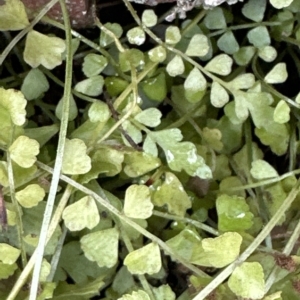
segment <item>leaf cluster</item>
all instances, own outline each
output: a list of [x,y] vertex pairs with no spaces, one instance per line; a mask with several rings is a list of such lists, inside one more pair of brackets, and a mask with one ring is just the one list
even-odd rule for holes
[[[300,0],[251,0],[235,5],[221,5],[210,10],[196,9],[189,12],[186,20],[167,23],[152,9],[145,9],[140,18],[128,0],[124,1],[135,22],[126,28],[119,23],[95,21],[101,34],[93,41],[70,29],[66,21],[64,26],[52,20],[43,19],[66,34],[65,40],[55,30],[51,35],[31,27],[21,0],[10,0],[0,7],[0,30],[7,45],[0,58],[0,185],[4,187],[0,197],[0,287],[1,299],[72,299],[124,299],[140,300],[205,299],[209,295],[217,299],[299,299],[299,251],[294,249],[298,242],[299,212],[300,199],[298,174],[300,93],[298,84],[300,75]],[[176,270],[176,275],[184,278],[184,286],[175,288],[168,275],[174,263],[189,271]],[[32,283],[30,290],[20,288],[27,283]],[[39,286],[39,295],[33,290],[36,282]],[[12,31],[18,31],[17,38],[11,39]],[[28,276],[36,262],[32,278]],[[17,68],[12,60],[18,60]]]

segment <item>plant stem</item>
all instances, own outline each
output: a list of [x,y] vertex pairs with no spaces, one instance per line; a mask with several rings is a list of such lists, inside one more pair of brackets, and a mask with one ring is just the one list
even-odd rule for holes
[[185,217],[181,217],[158,211],[154,210],[153,213],[153,215],[163,218],[167,219],[174,220],[186,223],[191,224],[197,228],[210,233],[216,236],[219,236],[219,232],[213,228],[205,224],[195,220]]
[[66,138],[68,123],[69,110],[71,93],[72,75],[72,62],[73,58],[71,40],[71,27],[65,1],[63,0],[59,0],[63,15],[66,31],[66,44],[67,46],[65,80],[65,84],[63,100],[62,117],[59,135],[59,139],[57,149],[57,153],[55,161],[54,169],[45,211],[37,249],[37,256],[32,279],[30,291],[29,300],[36,300],[38,290],[40,273],[43,259],[45,246],[46,246],[47,234],[54,206],[54,202],[55,200],[62,166],[64,150]]

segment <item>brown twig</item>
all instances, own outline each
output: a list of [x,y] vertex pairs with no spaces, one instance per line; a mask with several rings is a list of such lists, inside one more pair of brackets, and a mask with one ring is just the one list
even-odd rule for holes
[[[121,132],[130,145],[135,149],[139,151],[142,151],[142,147],[141,147],[134,142],[134,141],[124,128],[123,128],[121,124],[119,128]],[[111,100],[106,92],[104,92],[105,99],[108,106],[111,112],[113,118],[117,121],[119,120],[119,114],[115,109]]]
[[7,231],[7,215],[5,205],[3,193],[3,186],[0,185],[0,226],[3,228],[1,229]]

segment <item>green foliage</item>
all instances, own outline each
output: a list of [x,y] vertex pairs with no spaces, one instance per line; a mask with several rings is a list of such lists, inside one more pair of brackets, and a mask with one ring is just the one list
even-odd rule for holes
[[123,92],[126,87],[127,87],[128,83],[127,81],[122,79],[118,77],[106,77],[105,80],[105,86],[107,89],[108,93],[112,96],[117,96],[122,92]]
[[81,247],[84,252],[85,256],[91,261],[93,261],[97,263],[99,267],[104,267],[110,268],[114,266],[117,262],[118,258],[118,238],[119,234],[116,228],[111,228],[105,230],[93,232],[82,237],[80,241]]
[[151,243],[139,249],[129,253],[124,260],[124,264],[128,269],[130,273],[135,274],[143,274],[147,273],[150,275],[158,273],[162,266],[161,259],[160,250],[158,245],[154,243]]
[[225,76],[230,74],[232,70],[232,65],[233,61],[230,56],[229,56],[225,54],[220,54],[209,61],[205,67],[206,70],[210,72],[215,73],[219,75]]
[[28,208],[35,206],[41,201],[45,198],[45,193],[44,189],[37,184],[30,184],[32,185],[27,185],[24,189],[17,192],[16,194],[16,198],[20,204],[22,206]]
[[136,292],[131,293],[133,294],[127,294],[120,298],[118,299],[123,300],[148,300],[150,299],[148,295],[143,290],[139,290]]
[[26,136],[37,141],[41,147],[45,144],[59,131],[59,127],[58,124],[53,124],[49,126],[44,126],[32,128],[26,128],[25,131]]
[[182,59],[179,55],[175,55],[171,61],[168,64],[166,68],[166,70],[170,76],[174,77],[180,75],[184,73],[185,69],[184,63]]
[[13,143],[9,148],[9,152],[12,159],[15,162],[20,166],[24,168],[28,168],[32,166],[36,161],[36,156],[39,152],[39,146],[38,142],[25,136],[19,136]]
[[273,69],[266,75],[264,79],[266,82],[271,84],[282,83],[286,81],[288,75],[286,70],[286,66],[285,63],[280,63],[276,65],[275,65]]
[[[77,231],[81,230],[86,227],[90,229],[94,228],[100,221],[100,217],[97,208],[96,204],[93,198],[89,196],[86,196],[74,203],[65,208],[64,213],[63,211],[62,217],[64,220],[66,227],[71,231]],[[80,215],[77,213],[80,212]]]
[[[74,99],[71,95],[70,99],[70,103],[69,116],[68,120],[71,121],[72,121],[77,117],[78,113],[78,111],[76,103],[74,100]],[[63,109],[63,99],[61,99],[58,103],[56,107],[55,113],[58,119],[60,120],[62,119]]]
[[169,212],[176,215],[184,216],[187,209],[191,207],[191,203],[189,198],[185,191],[184,191],[183,187],[178,179],[174,174],[167,172],[165,175],[165,179],[163,183],[159,186],[155,192],[153,197],[153,201],[155,205],[160,206],[167,205]]
[[268,30],[265,26],[259,26],[249,31],[247,35],[248,38],[250,43],[254,45],[257,49],[258,48],[264,47],[270,45],[270,41],[271,42]]
[[152,49],[148,52],[149,58],[154,62],[163,62],[166,58],[166,51],[164,47],[160,46],[159,46]]
[[0,262],[1,269],[0,274],[0,279],[6,279],[13,275],[14,273],[18,268],[17,264],[16,263],[12,264],[7,264]]
[[139,69],[144,67],[145,61],[144,53],[141,51],[137,49],[129,49],[125,51],[120,53],[119,54],[119,59],[120,67],[123,72],[127,72],[131,70],[131,67],[139,68]]
[[268,178],[277,177],[278,175],[277,171],[270,165],[265,161],[261,160],[256,160],[252,162],[252,166],[250,170],[251,175],[256,179],[264,179]]
[[125,164],[124,169],[125,174],[130,177],[138,177],[148,173],[154,170],[159,167],[161,163],[160,159],[146,153],[136,152],[129,152],[125,154],[124,161]]
[[210,100],[212,105],[216,107],[223,107],[229,100],[229,96],[225,88],[219,84],[220,83],[214,81],[212,84],[211,89]]
[[[52,26],[27,28],[29,23],[22,0],[10,0],[0,5],[1,54],[0,59],[0,186],[0,281],[0,299],[29,299],[29,289],[19,289],[26,283],[32,288],[35,279],[40,284],[38,299],[89,299],[100,294],[103,299],[161,300],[194,299],[295,299],[299,299],[299,253],[291,252],[299,239],[293,231],[299,227],[299,187],[298,178],[300,92],[299,87],[300,62],[298,56],[300,41],[300,0],[250,0],[231,5],[230,1],[209,10],[183,8],[181,18],[186,14],[188,19],[164,24],[157,8],[144,9],[140,20],[130,3],[146,1],[125,1],[134,21],[129,24],[118,23],[110,13],[111,22],[102,25],[102,9],[94,28],[82,29],[82,35],[73,31],[74,40],[70,39],[67,24],[63,27],[45,17]],[[49,240],[43,253],[36,253],[36,246],[44,238]],[[39,277],[30,270],[33,262],[37,267],[39,258],[43,264]],[[51,227],[41,230],[43,218],[52,215]],[[10,31],[23,30],[17,38],[11,39]],[[173,276],[180,279],[177,286],[169,279]],[[184,1],[175,6],[179,13]],[[60,153],[57,145],[64,145]]]
[[290,108],[286,103],[285,101],[281,100],[280,100],[277,105],[274,111],[274,121],[281,124],[289,122],[290,118]]
[[3,120],[4,123],[2,128],[6,128],[4,126],[7,126],[7,131],[10,127],[12,127],[5,123],[11,120],[14,124],[18,126],[22,126],[25,122],[26,111],[25,108],[27,103],[25,98],[23,94],[19,91],[16,91],[12,89],[7,90],[3,88],[0,88],[0,94],[1,116]]
[[[151,201],[151,197],[150,190],[147,186],[141,185],[131,185],[126,191],[125,195],[124,204],[124,212],[128,217],[135,218],[144,219],[148,218],[152,215],[153,205]],[[136,201],[138,201],[140,205],[136,206],[136,205]]]
[[224,11],[220,8],[218,7],[213,10],[208,12],[204,20],[204,23],[207,28],[211,30],[219,29],[223,29],[226,27],[226,23],[227,23],[224,15]]
[[62,172],[68,174],[83,174],[88,172],[91,168],[91,159],[86,153],[87,148],[83,141],[79,139],[73,139],[71,140],[66,140],[66,143],[64,155],[64,159],[62,167]]
[[147,9],[148,10],[144,10],[142,17],[142,22],[148,27],[152,27],[156,25],[157,23],[157,18],[158,20],[157,16],[153,10]]
[[170,26],[166,29],[165,36],[165,42],[169,44],[176,44],[180,41],[181,37],[180,29],[176,26]]
[[206,36],[202,34],[195,34],[191,39],[187,48],[186,53],[189,56],[204,56],[208,53],[209,49],[209,47],[208,40]]
[[145,42],[146,36],[142,28],[138,27],[135,27],[131,29],[127,32],[127,37],[130,44],[138,45],[138,46],[143,44]]
[[122,164],[124,160],[124,153],[118,151],[112,148],[108,147],[101,147],[91,155],[92,162],[92,166],[90,170],[85,174],[82,177],[83,182],[88,182],[92,179],[97,178],[100,174],[104,174],[107,176],[114,176],[120,173],[122,169]]
[[159,287],[154,289],[154,294],[157,299],[170,300],[174,300],[176,299],[175,294],[168,285],[163,285]]
[[184,83],[185,93],[185,95],[188,101],[192,103],[200,101],[205,93],[205,91],[207,86],[207,82],[205,78],[201,72],[196,68],[194,68],[190,73],[186,79]]
[[[145,94],[149,99],[160,102],[164,100],[167,94],[167,87],[166,78],[165,74],[162,72],[160,73],[154,77],[147,79],[142,82],[141,86]],[[154,59],[154,62],[156,59],[152,58],[152,60]],[[158,56],[160,55],[156,54],[154,54]],[[157,126],[156,124],[154,127]],[[159,58],[158,61],[160,60]]]
[[294,1],[292,0],[285,0],[281,1],[277,0],[271,0],[271,4],[276,8],[278,9],[282,8],[287,7]]
[[155,108],[150,108],[142,111],[136,115],[135,115],[134,119],[148,127],[157,127],[161,122],[162,113],[157,109]]
[[0,246],[0,253],[1,261],[5,264],[11,265],[16,262],[20,254],[20,250],[13,247],[7,244],[1,243]]
[[[61,259],[58,265],[58,271],[55,276],[59,279],[63,279],[70,276],[75,283],[80,285],[87,284],[89,277],[94,278],[98,278],[103,280],[103,275],[105,272],[103,268],[99,268],[97,264],[87,259],[85,255],[83,254],[78,241],[71,241],[73,242],[66,243],[63,247],[61,253]],[[62,280],[61,282],[63,285],[64,283]],[[86,292],[90,290],[87,288]],[[60,292],[57,294],[60,295]],[[60,288],[57,289],[60,290]]]
[[6,2],[1,4],[0,20],[0,29],[1,31],[12,30],[20,30],[24,28],[29,25],[28,17],[27,17],[24,5],[21,1],[15,0],[11,0],[13,1],[4,1]]
[[83,80],[82,81],[77,83],[75,87],[75,90],[81,93],[85,94],[89,96],[97,96],[101,94],[103,90],[104,80],[102,76],[100,75],[94,75],[96,76],[92,76],[87,79]]
[[[119,38],[121,37],[123,32],[122,28],[119,24],[115,23],[106,23],[105,26],[105,28],[109,30],[111,32],[117,37],[115,38]],[[100,38],[100,45],[103,47],[105,47],[112,43],[113,43],[113,38],[105,32],[103,31],[101,31]]]
[[149,139],[156,143],[164,150],[167,162],[169,166],[172,170],[177,171],[185,170],[189,175],[194,176],[198,176],[202,178],[211,178],[211,172],[209,168],[205,163],[203,158],[197,154],[196,150],[195,145],[189,142],[181,142],[183,137],[179,129],[171,129],[169,130],[165,130],[153,132],[149,135]]
[[24,95],[26,99],[30,101],[39,97],[45,92],[49,89],[49,84],[46,77],[43,72],[42,72],[38,69],[33,69],[29,71],[24,80],[21,89],[21,91]]
[[85,56],[83,65],[82,66],[83,71],[85,75],[85,76],[90,77],[95,76],[101,73],[108,63],[106,58],[104,56],[95,54],[87,54],[89,55]]
[[245,200],[241,197],[224,195],[222,195],[217,198],[216,202],[216,206],[219,220],[218,226],[219,230],[224,231],[239,231],[246,230],[252,227],[253,223],[252,218],[253,220],[253,214],[249,211],[249,207]]
[[[62,54],[65,50],[66,46],[64,40],[56,37],[50,37],[33,30],[27,34],[25,47],[24,52],[24,59],[27,64],[29,64],[33,69],[41,65],[48,69],[52,69],[61,64],[62,62]],[[39,45],[39,47],[36,46]]]
[[235,260],[238,256],[240,251],[240,247],[242,242],[242,236],[235,232],[229,232],[223,234],[218,237],[214,238],[207,238],[202,240],[201,243],[193,254],[191,261],[195,264],[203,266],[221,268],[229,264]]
[[73,299],[90,299],[91,297],[99,295],[99,291],[104,285],[103,276],[98,276],[100,277],[96,279],[87,283],[81,284],[68,284],[65,282],[63,282],[56,288],[53,296],[52,299],[59,300],[64,300],[72,298]]
[[260,264],[256,262],[249,263],[245,262],[240,266],[237,267],[233,272],[228,282],[230,289],[237,295],[246,298],[259,299],[263,297],[265,293],[264,290],[265,283],[264,280],[264,275],[263,270]]
[[242,12],[245,17],[251,20],[256,22],[260,22],[263,20],[265,12],[266,6],[266,0],[249,0],[243,7]]
[[110,115],[110,112],[108,107],[107,104],[99,101],[93,103],[88,111],[88,114],[90,121],[94,123],[99,122],[105,122],[109,119]]

